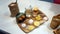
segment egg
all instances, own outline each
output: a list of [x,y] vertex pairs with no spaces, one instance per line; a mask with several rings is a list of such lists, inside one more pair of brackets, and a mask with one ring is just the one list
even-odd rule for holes
[[27,25],[24,23],[21,24],[22,27],[26,27]]
[[33,24],[33,20],[31,18],[28,22],[29,24]]
[[46,17],[42,18],[45,20],[48,20],[48,18]]

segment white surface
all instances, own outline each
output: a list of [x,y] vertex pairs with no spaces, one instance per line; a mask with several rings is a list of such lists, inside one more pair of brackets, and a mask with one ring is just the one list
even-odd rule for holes
[[[36,6],[44,13],[48,16],[49,20],[47,22],[40,26],[36,29],[29,33],[30,34],[53,34],[52,30],[49,26],[49,22],[50,23],[53,16],[60,13],[60,5],[54,4],[47,2],[35,0],[18,0],[18,4],[19,8],[21,11],[21,12],[26,9],[24,8],[27,7],[30,5],[31,5],[33,6],[31,7]],[[8,7],[8,3],[9,4],[15,0],[0,0],[0,29],[4,30],[11,33],[12,34],[24,34],[24,32],[20,29],[16,23],[15,18],[10,17],[10,12]]]

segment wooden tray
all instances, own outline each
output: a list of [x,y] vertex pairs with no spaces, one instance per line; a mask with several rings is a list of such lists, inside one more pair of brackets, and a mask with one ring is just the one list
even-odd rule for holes
[[[16,20],[19,27],[26,33],[28,33],[35,29],[48,20],[47,16],[42,12],[38,9],[36,10],[26,9],[25,13],[24,14],[23,13],[19,13],[16,17]],[[19,17],[20,19],[22,15],[25,15],[23,17],[25,18],[23,19],[22,17],[23,21],[19,21]],[[29,17],[29,15],[30,15],[30,16]]]

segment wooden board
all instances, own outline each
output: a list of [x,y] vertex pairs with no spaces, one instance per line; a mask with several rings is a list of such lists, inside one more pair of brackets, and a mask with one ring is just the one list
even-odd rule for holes
[[[16,17],[17,23],[18,25],[21,29],[22,30],[26,33],[28,33],[35,29],[48,20],[47,16],[42,12],[39,10],[33,10],[31,11],[27,9],[25,12],[25,14],[22,14],[22,15],[26,16],[25,17],[25,19],[26,20],[22,21],[22,24],[20,20],[20,22],[18,22],[20,17],[21,17],[21,15],[21,14],[19,14],[20,16],[18,17]],[[29,17],[25,15],[28,15],[30,14],[30,16]],[[29,11],[30,11],[30,12],[29,13]],[[17,14],[17,16],[18,16],[18,15]],[[35,15],[35,16],[34,17],[34,15]],[[27,13],[28,13],[28,14],[27,14]]]

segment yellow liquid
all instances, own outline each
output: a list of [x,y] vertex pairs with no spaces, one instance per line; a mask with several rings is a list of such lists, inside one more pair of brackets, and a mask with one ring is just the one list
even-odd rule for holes
[[39,14],[35,19],[37,20],[41,20],[42,18]]
[[39,26],[40,24],[40,22],[38,21],[34,21],[34,25],[36,26]]
[[33,25],[29,25],[28,27],[28,31],[29,29],[30,31],[34,29],[35,27]]

